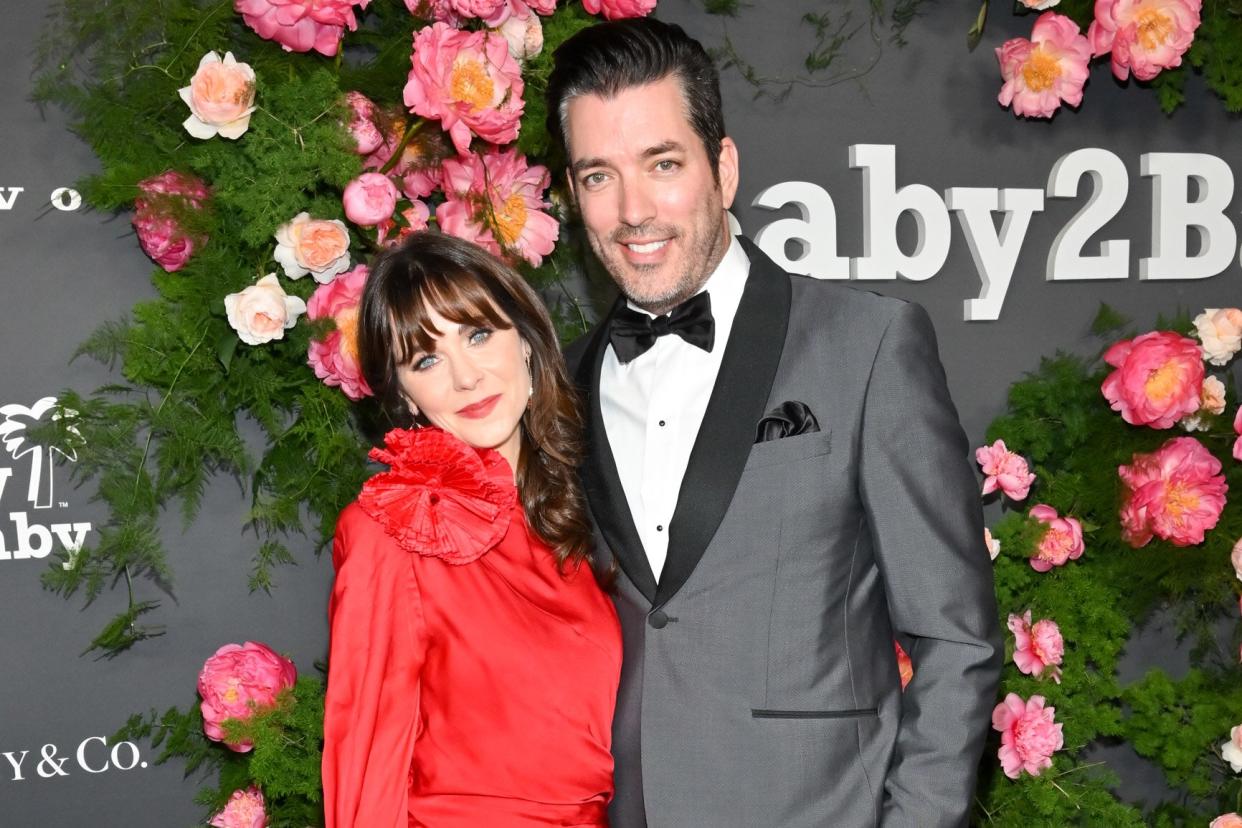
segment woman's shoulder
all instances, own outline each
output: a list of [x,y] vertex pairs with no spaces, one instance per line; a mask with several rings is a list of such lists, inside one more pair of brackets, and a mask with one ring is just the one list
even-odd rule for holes
[[506,461],[493,449],[480,450],[437,428],[397,429],[386,435],[384,447],[371,450],[371,458],[390,467],[368,479],[356,501],[342,513],[342,520],[376,526],[405,551],[457,563],[472,562],[495,546],[507,531],[517,499],[512,472]]

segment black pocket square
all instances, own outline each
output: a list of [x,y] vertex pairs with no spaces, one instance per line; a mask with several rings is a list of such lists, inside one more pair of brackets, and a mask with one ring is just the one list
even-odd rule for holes
[[755,442],[759,443],[804,434],[818,432],[820,428],[816,418],[804,402],[797,401],[786,401],[765,414],[758,424]]

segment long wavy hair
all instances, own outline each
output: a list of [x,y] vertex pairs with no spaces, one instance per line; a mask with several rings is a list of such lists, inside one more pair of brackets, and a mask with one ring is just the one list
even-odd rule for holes
[[540,298],[517,272],[474,244],[436,231],[413,232],[402,244],[381,254],[372,264],[360,304],[357,338],[360,366],[365,379],[394,425],[407,428],[418,425],[401,393],[397,370],[419,354],[433,350],[436,331],[428,316],[432,308],[444,318],[457,323],[517,331],[530,348],[530,369],[534,390],[521,421],[521,449],[515,478],[528,526],[550,547],[561,566],[591,561],[592,533],[576,468],[583,454],[583,420],[576,390],[569,378],[554,327]]

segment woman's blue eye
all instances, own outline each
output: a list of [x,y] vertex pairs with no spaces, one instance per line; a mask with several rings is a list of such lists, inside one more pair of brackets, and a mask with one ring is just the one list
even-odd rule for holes
[[413,366],[414,370],[419,371],[425,370],[434,365],[437,359],[434,355],[429,354],[418,358],[413,361]]
[[486,341],[492,333],[492,330],[487,328],[477,328],[470,333],[469,341],[473,344],[477,344]]

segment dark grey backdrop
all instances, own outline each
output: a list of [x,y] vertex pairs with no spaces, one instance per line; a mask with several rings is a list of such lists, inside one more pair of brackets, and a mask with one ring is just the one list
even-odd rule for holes
[[[1002,405],[1006,386],[1057,347],[1085,351],[1097,346],[1084,333],[1102,299],[1146,325],[1161,311],[1239,304],[1239,265],[1199,282],[1139,282],[1136,259],[1150,252],[1150,182],[1139,176],[1139,155],[1155,151],[1209,153],[1242,170],[1239,125],[1192,79],[1189,104],[1170,121],[1160,113],[1154,95],[1115,84],[1106,66],[1095,67],[1081,112],[1063,112],[1050,123],[1021,122],[994,103],[1000,82],[991,48],[1008,37],[1027,34],[1033,18],[1018,20],[997,6],[983,45],[972,54],[964,47],[973,8],[927,4],[927,12],[910,26],[904,50],[886,43],[876,68],[860,80],[831,86],[795,86],[781,103],[760,96],[733,70],[723,74],[729,131],[740,146],[743,172],[736,214],[750,234],[781,215],[749,207],[758,191],[781,181],[804,180],[826,188],[837,205],[839,255],[862,254],[861,174],[847,165],[849,144],[895,144],[898,184],[923,183],[942,193],[948,186],[1043,187],[1056,158],[1081,147],[1101,146],[1121,156],[1131,177],[1125,210],[1105,228],[1105,237],[1131,239],[1131,278],[1116,282],[1049,283],[1043,279],[1045,257],[1055,234],[1082,202],[1051,202],[1033,220],[999,322],[963,322],[962,301],[979,293],[979,279],[956,220],[948,261],[937,276],[927,282],[872,282],[865,287],[920,301],[936,320],[943,358],[964,424],[975,444]],[[201,661],[222,643],[256,638],[292,655],[304,672],[326,651],[324,608],[331,567],[302,544],[300,566],[282,569],[274,595],[249,595],[244,585],[255,539],[240,532],[244,504],[237,483],[223,478],[209,492],[200,520],[185,533],[172,515],[166,533],[178,582],[174,600],[141,582],[138,598],[162,598],[169,633],[111,662],[77,656],[122,597],[111,593],[86,610],[42,592],[38,581],[44,560],[0,560],[0,825],[38,826],[194,824],[194,780],[183,781],[177,767],[86,772],[74,756],[85,740],[113,732],[130,712],[191,702]],[[47,196],[94,167],[91,152],[66,131],[63,113],[39,110],[27,100],[42,3],[11,7],[0,62],[0,188],[24,187],[10,210],[0,210],[4,311],[0,332],[0,403],[29,405],[68,386],[85,392],[113,378],[90,361],[68,362],[77,343],[99,322],[118,316],[149,293],[150,263],[137,247],[127,217],[51,209]],[[730,39],[761,74],[795,76],[814,42],[809,28],[799,23],[803,11],[842,12],[843,4],[792,2],[757,2],[730,21],[705,15],[698,0],[660,0],[659,16],[682,24],[711,47]],[[47,510],[30,509],[25,497],[31,459],[0,452],[0,467],[13,470],[0,502],[0,529],[9,550],[16,545],[11,511],[42,523],[97,521],[88,492],[71,490],[58,469],[56,503]],[[864,29],[842,61],[862,64],[871,56]],[[96,740],[82,748],[86,766],[98,770],[109,757]],[[12,767],[26,750],[19,781]],[[855,22],[863,21],[865,3],[857,3]],[[142,744],[140,762],[150,761],[151,750]]]

